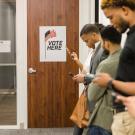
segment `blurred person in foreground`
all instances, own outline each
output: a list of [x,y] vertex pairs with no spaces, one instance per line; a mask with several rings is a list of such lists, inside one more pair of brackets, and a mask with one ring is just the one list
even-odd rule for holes
[[[97,75],[93,82],[102,87],[106,87],[111,88],[118,94],[124,96],[131,96],[135,95],[135,0],[101,0],[101,8],[102,8],[105,15],[109,20],[110,18],[111,23],[119,32],[123,33],[128,29],[127,37],[124,48],[123,49],[121,55],[116,77],[114,79],[109,75],[105,73],[101,73]],[[135,135],[135,118],[131,115],[129,113],[125,107],[121,102],[115,102],[114,98],[113,105],[114,115],[112,127],[112,131],[113,135]]]

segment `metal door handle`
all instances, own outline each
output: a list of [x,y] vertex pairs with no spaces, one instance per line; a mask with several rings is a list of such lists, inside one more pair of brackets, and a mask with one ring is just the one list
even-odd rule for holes
[[36,73],[36,70],[31,67],[28,69],[28,73],[33,74],[31,73]]

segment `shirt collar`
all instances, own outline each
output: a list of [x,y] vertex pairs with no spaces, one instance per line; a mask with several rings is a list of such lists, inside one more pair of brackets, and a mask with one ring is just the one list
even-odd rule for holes
[[109,55],[113,55],[119,52],[120,50],[121,52],[121,48],[120,48],[111,54]]
[[102,42],[99,41],[95,43],[95,49],[93,50],[96,50],[100,44]]

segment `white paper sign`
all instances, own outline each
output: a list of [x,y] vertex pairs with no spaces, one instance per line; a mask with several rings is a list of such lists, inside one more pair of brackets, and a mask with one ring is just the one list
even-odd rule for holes
[[65,62],[66,60],[66,26],[40,26],[39,28],[40,44],[40,61],[43,62]]
[[7,53],[11,52],[11,40],[0,40],[0,53]]

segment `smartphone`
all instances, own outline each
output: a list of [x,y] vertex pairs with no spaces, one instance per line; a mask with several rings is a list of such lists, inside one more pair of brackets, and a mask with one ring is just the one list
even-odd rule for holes
[[112,92],[111,90],[111,95],[114,97],[116,97],[118,94],[113,90]]
[[68,75],[72,77],[75,75],[71,72],[69,72]]
[[69,49],[67,46],[66,49],[66,50],[69,55],[70,55],[74,52],[77,52],[73,49]]

